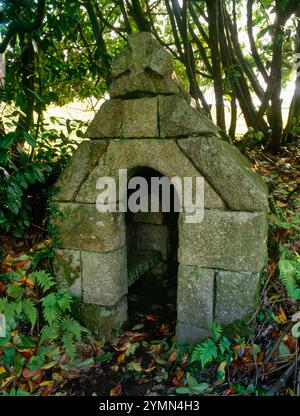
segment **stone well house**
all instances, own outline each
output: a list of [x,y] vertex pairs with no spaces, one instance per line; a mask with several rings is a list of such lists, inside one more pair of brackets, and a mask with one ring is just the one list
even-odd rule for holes
[[99,191],[96,187],[98,179],[104,176],[113,177],[118,183],[119,169],[127,169],[130,176],[150,172],[169,177],[204,177],[204,220],[199,223],[186,223],[185,212],[178,213],[178,221],[173,227],[178,233],[178,246],[174,250],[178,261],[177,314],[177,339],[194,342],[208,335],[208,326],[214,319],[227,326],[247,321],[253,312],[259,288],[260,273],[266,261],[268,196],[265,184],[235,147],[223,140],[221,132],[197,107],[175,78],[171,57],[149,33],[140,33],[129,36],[128,45],[114,60],[112,70],[113,80],[110,89],[110,100],[105,101],[87,130],[88,140],[82,142],[57,182],[58,192],[54,198],[64,215],[56,222],[62,244],[56,251],[54,262],[55,275],[61,287],[67,287],[76,299],[77,313],[86,326],[110,337],[114,328],[120,327],[127,318],[127,299],[128,286],[154,266],[163,273],[171,252],[170,229],[163,213],[139,213],[129,216],[122,212],[100,212],[95,208]]

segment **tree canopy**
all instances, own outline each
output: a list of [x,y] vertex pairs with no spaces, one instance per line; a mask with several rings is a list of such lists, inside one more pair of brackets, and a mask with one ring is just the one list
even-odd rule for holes
[[[214,89],[216,112],[216,123],[234,139],[239,108],[251,133],[261,132],[267,145],[275,152],[299,132],[300,92],[299,77],[296,82],[287,123],[283,122],[281,91],[286,82],[291,80],[295,69],[295,62],[299,57],[299,32],[300,0],[181,0],[115,0],[60,1],[56,0],[2,0],[0,17],[1,33],[0,53],[5,54],[6,64],[5,86],[0,91],[2,101],[15,103],[21,111],[18,128],[29,132],[32,127],[34,112],[41,114],[50,103],[63,104],[77,98],[81,99],[92,96],[103,97],[110,81],[111,59],[126,41],[127,35],[135,31],[150,31],[174,56],[178,73],[183,77],[192,96],[200,101],[207,114],[211,116],[211,105],[205,97],[205,92],[209,87]],[[231,120],[226,126],[225,111],[227,105],[231,110]]]

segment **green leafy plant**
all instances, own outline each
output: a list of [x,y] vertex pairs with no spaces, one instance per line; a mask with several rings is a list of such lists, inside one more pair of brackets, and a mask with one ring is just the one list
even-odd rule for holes
[[[35,126],[37,132],[34,136],[26,132],[19,132],[15,120],[16,114],[20,116],[20,112],[16,110],[6,118],[2,125],[5,133],[0,132],[0,232],[12,233],[16,237],[22,236],[26,228],[30,226],[35,196],[37,195],[46,201],[49,188],[69,159],[77,145],[76,136],[81,138],[83,134],[82,128],[86,125],[83,121],[75,120],[68,120],[52,118],[55,128],[45,124],[39,129]],[[42,188],[36,185],[44,183]]]
[[279,277],[286,289],[288,294],[292,299],[296,300],[300,300],[300,256],[296,253],[294,254],[289,251],[286,247],[281,245],[280,248],[279,271]]
[[196,379],[189,374],[191,373],[187,373],[186,378],[186,386],[176,388],[176,393],[180,394],[189,395],[200,395],[204,393],[209,389],[209,384],[205,383],[198,383]]
[[18,389],[12,388],[8,394],[5,390],[2,394],[2,396],[30,396],[30,394],[22,389],[21,387],[17,388]]
[[212,322],[211,328],[212,338],[209,338],[198,344],[194,348],[192,352],[191,357],[190,363],[199,362],[201,363],[201,367],[204,369],[207,364],[213,362],[214,360],[218,361],[222,361],[229,358],[227,353],[230,353],[230,343],[228,339],[224,336],[222,336],[222,326],[217,322]]
[[300,338],[300,311],[298,311],[298,312],[294,314],[292,318],[292,322],[297,322],[293,325],[292,330],[292,335],[296,338]]
[[43,270],[39,270],[31,273],[27,277],[35,284],[42,294],[42,298],[35,300],[26,298],[26,294],[23,288],[19,285],[17,280],[20,276],[16,273],[7,273],[7,278],[11,280],[7,285],[7,297],[0,297],[0,313],[4,314],[6,321],[7,329],[7,333],[17,328],[20,322],[28,322],[31,326],[32,331],[38,319],[38,307],[41,302],[42,308],[42,313],[45,323],[41,331],[40,344],[51,343],[55,342],[62,343],[63,348],[70,358],[74,358],[75,354],[75,342],[81,339],[82,333],[88,331],[70,316],[71,307],[73,299],[66,289],[55,290],[56,284],[54,279],[50,274]]

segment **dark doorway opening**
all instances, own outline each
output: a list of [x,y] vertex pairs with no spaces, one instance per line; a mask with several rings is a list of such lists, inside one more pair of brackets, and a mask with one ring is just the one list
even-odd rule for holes
[[[161,338],[174,335],[176,322],[177,279],[178,265],[177,253],[178,249],[178,212],[174,212],[174,199],[177,195],[173,186],[170,187],[170,212],[162,212],[161,191],[159,195],[159,212],[150,212],[150,200],[151,178],[162,178],[161,174],[151,168],[138,168],[131,177],[137,176],[145,178],[148,184],[148,212],[130,212],[126,213],[128,277],[128,326],[131,327],[139,325],[142,330],[153,332],[152,337]],[[128,198],[136,190],[128,191]]]

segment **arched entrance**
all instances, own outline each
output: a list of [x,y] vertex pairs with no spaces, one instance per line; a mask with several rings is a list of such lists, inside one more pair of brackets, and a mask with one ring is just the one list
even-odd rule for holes
[[[146,198],[148,212],[133,212],[129,211],[125,214],[127,254],[128,280],[128,321],[129,325],[142,322],[156,332],[157,336],[175,333],[177,296],[178,250],[178,212],[174,212],[174,200],[177,196],[174,187],[170,184],[170,212],[163,212],[164,208],[162,202],[162,187],[158,196],[152,193],[152,199],[158,199],[158,212],[151,212],[151,179],[160,180],[163,175],[151,168],[140,167],[132,170],[131,178],[144,178],[148,185]],[[128,191],[128,200],[135,191],[133,189]]]

